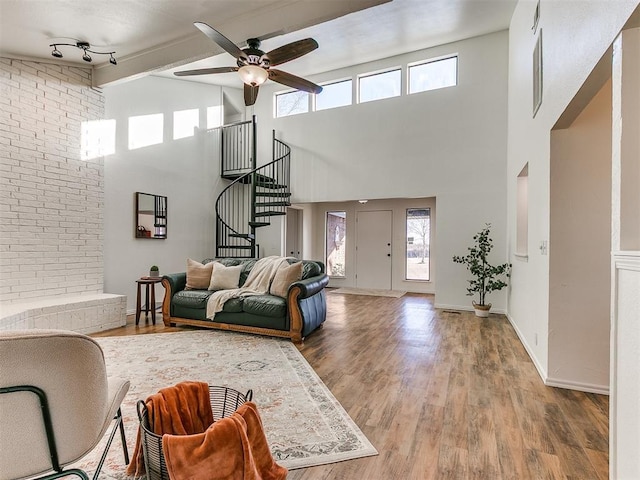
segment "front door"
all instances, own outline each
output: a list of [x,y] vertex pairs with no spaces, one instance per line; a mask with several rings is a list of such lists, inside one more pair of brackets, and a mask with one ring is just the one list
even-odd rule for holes
[[390,290],[392,285],[391,277],[392,273],[391,241],[392,237],[392,211],[367,211],[357,212],[356,221],[356,288],[382,289]]

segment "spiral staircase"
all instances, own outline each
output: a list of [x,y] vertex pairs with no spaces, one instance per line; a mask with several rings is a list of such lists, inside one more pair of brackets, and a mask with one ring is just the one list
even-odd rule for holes
[[272,139],[272,161],[257,168],[256,127],[255,115],[251,120],[219,127],[221,164],[221,177],[232,181],[220,194],[215,202],[216,222],[216,257],[257,258],[259,254],[256,238],[256,229],[270,225],[272,217],[286,215],[286,209],[290,204],[290,147],[275,137],[275,130]]

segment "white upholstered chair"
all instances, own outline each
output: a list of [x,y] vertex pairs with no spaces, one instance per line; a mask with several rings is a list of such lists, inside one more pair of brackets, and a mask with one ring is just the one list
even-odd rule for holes
[[107,377],[102,349],[93,339],[84,335],[64,330],[32,330],[0,332],[0,480],[19,479],[36,476],[49,479],[72,475],[88,480],[87,473],[79,469],[62,470],[67,466],[76,462],[92,451],[103,437],[109,426],[115,420],[109,441],[94,477],[97,477],[114,435],[120,429],[125,464],[129,462],[124,433],[120,405],[129,388],[129,381]]

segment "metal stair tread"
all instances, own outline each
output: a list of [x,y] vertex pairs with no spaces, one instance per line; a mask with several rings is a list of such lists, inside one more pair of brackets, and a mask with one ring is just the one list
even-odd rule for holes
[[250,239],[252,239],[256,237],[252,234],[242,233],[231,233],[230,232],[229,237],[237,238]]
[[287,201],[272,201],[270,202],[255,202],[255,206],[258,207],[267,207],[271,206],[282,207],[286,207],[291,205],[291,203]]
[[292,193],[288,192],[270,192],[266,191],[268,192],[256,192],[255,195],[261,197],[290,197]]
[[268,226],[272,224],[269,222],[250,222],[252,221],[248,222],[249,226],[252,227],[256,228],[257,227]]
[[241,249],[245,250],[254,248],[250,245],[219,245],[217,248],[223,249],[221,248],[228,249]]
[[287,212],[279,211],[267,211],[263,212],[257,212],[255,213],[255,217],[267,217],[272,216],[285,215],[286,213]]

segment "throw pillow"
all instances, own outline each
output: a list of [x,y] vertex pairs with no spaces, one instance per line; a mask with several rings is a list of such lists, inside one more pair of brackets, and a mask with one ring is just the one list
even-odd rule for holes
[[297,262],[287,266],[286,263],[277,270],[270,287],[270,293],[273,295],[285,298],[287,297],[289,286],[296,281],[301,280],[303,266],[302,262]]
[[203,264],[189,258],[187,260],[186,283],[186,289],[207,289],[211,279],[213,267],[213,263]]
[[216,261],[214,264],[213,270],[208,288],[210,290],[221,290],[238,288],[240,275],[242,270],[242,265],[232,266],[227,267]]

